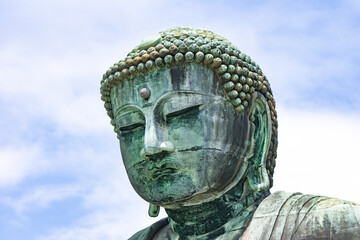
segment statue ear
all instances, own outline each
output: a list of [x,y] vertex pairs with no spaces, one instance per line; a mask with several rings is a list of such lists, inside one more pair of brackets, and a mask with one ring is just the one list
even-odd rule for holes
[[155,205],[151,203],[149,205],[148,215],[151,217],[157,217],[159,214],[160,210],[160,206]]
[[251,127],[251,143],[250,152],[248,156],[248,172],[247,176],[250,186],[255,192],[259,192],[269,190],[270,186],[269,176],[267,172],[266,165],[267,157],[270,145],[271,137],[271,119],[270,110],[265,98],[262,94],[256,92],[253,95],[250,104],[249,118]]

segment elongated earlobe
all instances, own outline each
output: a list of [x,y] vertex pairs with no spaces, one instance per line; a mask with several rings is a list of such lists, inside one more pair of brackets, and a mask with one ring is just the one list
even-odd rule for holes
[[266,101],[262,94],[256,92],[253,96],[251,108],[249,114],[249,119],[251,122],[253,128],[254,128],[251,141],[251,156],[248,161],[249,161],[247,178],[251,188],[256,192],[266,191],[270,188],[270,184],[269,177],[266,167],[267,154],[269,150],[271,137],[271,124],[270,111]]
[[260,192],[268,190],[270,187],[270,183],[268,175],[265,168],[261,166],[257,166],[255,163],[253,166],[250,166],[248,174],[248,177],[249,183],[252,189],[256,192]]
[[150,217],[157,217],[159,214],[160,210],[160,206],[155,205],[151,203],[150,203],[149,207],[148,214]]

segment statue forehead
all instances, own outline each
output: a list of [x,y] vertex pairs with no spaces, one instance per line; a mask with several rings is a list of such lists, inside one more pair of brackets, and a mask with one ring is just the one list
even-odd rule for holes
[[[165,68],[139,75],[128,81],[122,82],[112,88],[110,96],[114,114],[122,107],[129,105],[136,105],[140,106],[151,103],[155,101],[168,92],[179,91],[189,91],[201,93],[208,95],[226,96],[221,83],[213,70],[205,66],[197,64],[188,64],[171,67],[173,68]],[[148,98],[142,97],[140,93],[142,89],[147,89],[150,94]]]

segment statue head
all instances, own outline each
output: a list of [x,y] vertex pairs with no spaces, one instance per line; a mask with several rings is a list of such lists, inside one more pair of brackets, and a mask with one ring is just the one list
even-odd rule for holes
[[277,125],[275,105],[269,83],[258,65],[250,58],[225,39],[209,31],[182,27],[167,30],[146,38],[128,54],[126,58],[116,63],[105,73],[101,82],[101,92],[105,107],[120,141],[121,153],[131,184],[139,195],[148,202],[170,208],[182,205],[193,205],[217,198],[236,186],[242,180],[246,180],[253,192],[267,191],[271,187],[275,163],[277,143]]

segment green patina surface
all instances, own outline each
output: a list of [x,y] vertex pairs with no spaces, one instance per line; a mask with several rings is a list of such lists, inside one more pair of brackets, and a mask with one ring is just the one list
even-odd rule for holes
[[[163,205],[169,203],[186,201],[189,206],[190,199],[195,202],[217,195],[221,191],[225,192],[233,186],[234,178],[241,179],[244,173],[241,169],[252,150],[250,144],[251,140],[250,123],[246,112],[237,115],[231,102],[226,96],[222,88],[222,84],[211,69],[197,64],[186,64],[157,70],[120,84],[112,88],[111,93],[115,124],[120,141],[123,160],[131,182],[139,195],[149,202]],[[143,99],[138,92],[144,88],[150,89],[151,94],[148,99]],[[198,81],[202,79],[210,79],[207,81]]]
[[[150,203],[149,215],[157,216],[160,206],[165,208],[168,215],[168,220],[160,222],[134,235],[132,239],[241,239],[263,239],[255,237],[268,233],[266,228],[255,228],[263,223],[269,224],[288,199],[300,199],[300,196],[293,197],[285,194],[275,197],[269,196],[275,164],[277,144],[277,123],[274,98],[268,82],[257,64],[225,39],[209,31],[190,28],[177,28],[164,31],[145,39],[124,59],[115,64],[105,73],[101,82],[101,97],[119,139],[122,157],[130,182],[138,194],[146,201]],[[274,239],[279,239],[290,234],[285,228],[279,229],[276,220],[272,231],[276,233]],[[269,205],[273,206],[271,215],[265,215]],[[292,230],[305,236],[305,232],[288,227]],[[311,209],[298,205],[294,209]],[[342,228],[352,226],[351,224],[334,227]],[[354,235],[360,232],[358,228],[353,231]],[[314,223],[313,229],[321,226]],[[295,219],[301,219],[300,215]]]
[[[171,68],[178,65],[186,65],[190,63],[195,63],[212,69],[218,77],[228,98],[229,98],[237,113],[241,113],[246,110],[249,110],[249,102],[255,92],[261,93],[265,98],[270,111],[271,125],[271,139],[270,146],[267,156],[266,168],[270,178],[270,183],[272,186],[272,176],[274,171],[277,145],[277,114],[275,108],[275,103],[269,83],[259,67],[254,61],[226,39],[210,31],[186,27],[179,27],[164,31],[146,38],[135,48],[128,54],[126,58],[113,65],[103,76],[101,83],[101,89],[102,99],[105,103],[104,105],[110,118],[114,120],[114,112],[110,94],[112,87],[132,80],[138,78],[163,68]],[[115,126],[115,121],[111,120],[111,124]],[[198,81],[206,81],[206,79],[198,79]]]

